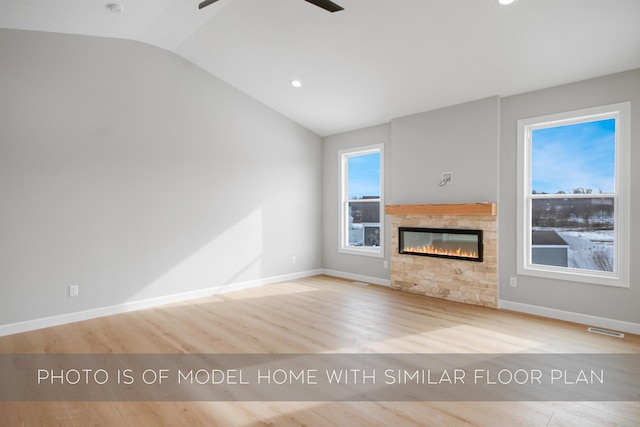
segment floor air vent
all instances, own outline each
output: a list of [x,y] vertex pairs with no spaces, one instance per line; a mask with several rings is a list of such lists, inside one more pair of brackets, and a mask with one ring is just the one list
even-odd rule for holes
[[606,335],[615,337],[620,338],[624,338],[624,334],[618,332],[601,329],[592,327],[589,327],[588,330],[590,332]]

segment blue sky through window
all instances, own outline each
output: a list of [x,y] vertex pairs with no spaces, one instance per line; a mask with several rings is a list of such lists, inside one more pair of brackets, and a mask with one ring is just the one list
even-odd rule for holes
[[545,193],[554,194],[562,191],[569,193],[578,188],[591,189],[593,194],[604,193],[612,193],[614,189],[615,157],[615,130],[616,122],[614,118],[535,130],[532,133],[532,189],[538,193]]
[[373,196],[380,197],[380,152],[375,153],[350,156],[348,156],[348,195],[349,199],[357,199],[368,196]]

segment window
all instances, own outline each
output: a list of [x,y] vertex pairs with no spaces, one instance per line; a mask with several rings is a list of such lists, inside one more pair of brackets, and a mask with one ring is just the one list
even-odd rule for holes
[[383,145],[375,145],[352,150],[343,150],[339,152],[341,172],[340,187],[341,200],[340,207],[340,252],[383,257],[383,220],[384,216],[383,187]]
[[518,155],[519,159],[518,190],[518,274],[605,285],[628,286],[628,241],[629,227],[628,208],[629,188],[628,184],[629,102],[518,121]]

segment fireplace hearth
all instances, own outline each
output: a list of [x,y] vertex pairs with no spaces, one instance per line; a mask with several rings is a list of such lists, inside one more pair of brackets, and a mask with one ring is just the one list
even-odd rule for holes
[[398,246],[399,254],[444,258],[479,262],[483,262],[483,253],[482,230],[478,230],[431,228],[403,227],[399,227]]

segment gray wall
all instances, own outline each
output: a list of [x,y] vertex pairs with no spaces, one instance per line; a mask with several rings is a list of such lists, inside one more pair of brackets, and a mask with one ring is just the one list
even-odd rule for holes
[[[391,120],[391,163],[389,204],[411,204],[497,202],[499,100],[498,96]],[[451,185],[439,186],[442,172],[453,172],[453,181]]]
[[[630,322],[640,323],[640,289],[638,279],[640,271],[636,260],[640,254],[640,228],[637,221],[633,221],[640,211],[640,201],[636,184],[640,181],[640,171],[637,167],[640,162],[640,152],[638,141],[640,128],[640,69],[627,72],[509,97],[501,99],[500,183],[499,212],[499,246],[500,296],[502,300]],[[630,238],[631,281],[630,288],[620,288],[522,276],[516,276],[516,232],[517,120],[521,119],[615,103],[631,100],[631,136],[630,163],[631,167]],[[510,275],[517,278],[517,287],[513,288],[508,285]]]
[[[321,268],[321,138],[173,54],[141,43],[120,40],[7,30],[0,30],[0,273],[0,325],[5,324],[316,269]],[[79,285],[80,297],[68,298],[67,285]]]

